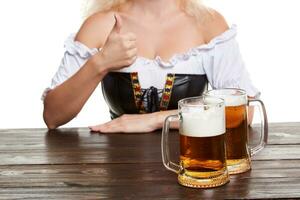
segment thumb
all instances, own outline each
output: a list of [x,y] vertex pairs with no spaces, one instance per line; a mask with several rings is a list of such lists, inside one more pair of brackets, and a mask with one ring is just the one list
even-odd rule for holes
[[121,31],[122,25],[122,20],[119,14],[114,14],[115,22],[114,26],[112,31],[118,33],[122,32]]

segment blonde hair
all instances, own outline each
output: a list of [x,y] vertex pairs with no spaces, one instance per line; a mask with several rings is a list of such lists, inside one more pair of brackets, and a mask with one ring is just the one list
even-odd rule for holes
[[[83,14],[85,19],[94,14],[98,12],[103,12],[113,10],[117,10],[121,5],[126,3],[130,1],[131,0],[84,0],[83,9]],[[203,4],[201,0],[180,0],[180,4],[183,11],[187,14],[193,17],[195,17],[198,22],[204,21],[202,20],[211,14],[210,9]]]

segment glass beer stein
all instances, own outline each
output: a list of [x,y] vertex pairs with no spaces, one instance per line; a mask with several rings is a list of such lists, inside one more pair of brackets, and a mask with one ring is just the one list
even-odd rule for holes
[[[263,102],[259,100],[254,100],[248,99],[245,91],[240,89],[220,89],[218,90],[212,90],[205,93],[204,96],[211,97],[217,97],[221,98],[225,100],[226,122],[226,143],[227,163],[229,174],[237,174],[245,172],[251,169],[251,156],[263,149],[267,142],[268,136],[268,125],[266,111]],[[257,146],[253,148],[249,148],[248,143],[248,121],[247,106],[258,106],[260,111],[261,117],[261,134],[260,141]]]
[[[164,124],[162,136],[162,157],[164,166],[169,170],[178,174],[178,182],[184,186],[198,188],[207,188],[216,187],[224,184],[229,181],[229,177],[226,163],[225,140],[225,107],[224,100],[216,97],[194,97],[184,99],[178,102],[179,111],[178,115],[172,115],[167,117]],[[180,126],[179,130],[180,140],[180,165],[176,164],[170,160],[169,143],[168,139],[170,124],[174,120],[179,120]]]

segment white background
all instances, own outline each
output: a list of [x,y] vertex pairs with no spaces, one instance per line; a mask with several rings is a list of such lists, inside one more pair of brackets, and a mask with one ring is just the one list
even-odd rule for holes
[[[44,88],[48,86],[60,62],[64,51],[63,46],[64,41],[69,34],[77,31],[82,22],[81,15],[81,0],[11,0],[7,1],[0,1],[0,128],[12,128],[45,127],[42,118],[42,111],[43,105],[40,98]],[[299,95],[300,39],[300,27],[299,23],[300,15],[300,5],[297,0],[287,0],[283,1],[275,0],[207,0],[208,4],[222,13],[226,18],[229,24],[238,24],[238,40],[240,44],[243,56],[253,81],[262,93],[262,98],[266,104],[270,122],[300,121]],[[102,97],[99,86],[80,114],[66,126],[86,126],[104,122],[109,120],[108,109]]]

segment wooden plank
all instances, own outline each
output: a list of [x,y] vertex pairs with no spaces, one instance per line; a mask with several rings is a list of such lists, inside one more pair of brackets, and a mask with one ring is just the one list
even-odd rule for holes
[[45,198],[45,193],[47,198],[72,199],[95,199],[112,198],[123,199],[124,196],[130,199],[146,199],[150,198],[159,199],[166,198],[170,199],[195,198],[202,198],[206,199],[211,198],[263,198],[296,198],[300,197],[300,161],[287,162],[280,160],[276,161],[254,161],[252,171],[239,175],[232,176],[230,183],[222,187],[206,190],[186,188],[177,184],[176,179],[176,175],[164,169],[162,165],[158,163],[140,164],[117,164],[95,165],[77,165],[21,166],[0,167],[0,199],[26,198],[31,199]]
[[299,186],[300,188],[299,179],[291,180],[292,179],[279,181],[278,179],[269,179],[269,183],[261,182],[254,182],[250,180],[239,181],[238,183],[231,183],[235,186],[228,188],[228,185],[215,189],[205,190],[186,188],[173,183],[171,184],[163,182],[157,183],[149,182],[143,182],[138,185],[132,185],[109,187],[81,187],[71,186],[66,188],[64,187],[49,188],[45,187],[33,188],[8,188],[0,190],[0,199],[6,200],[13,199],[174,199],[178,200],[185,199],[264,199],[272,199],[276,198],[281,199],[297,199],[300,197]]
[[[145,145],[143,146],[140,144],[135,147],[123,147],[121,146],[117,148],[105,147],[97,147],[97,145],[85,146],[84,147],[80,146],[70,148],[58,149],[29,150],[17,151],[5,151],[0,152],[1,165],[13,165],[36,164],[70,164],[93,163],[142,163],[161,162],[161,155],[160,144],[158,143],[150,146]],[[264,150],[253,157],[253,160],[274,160],[279,159],[283,160],[300,159],[300,145],[268,145]]]
[[[273,123],[269,125],[269,135],[268,144],[300,144],[300,123]],[[260,127],[255,126],[250,130],[254,133],[252,135],[250,131],[250,137],[252,136],[254,140],[257,136],[260,136]]]
[[[33,148],[45,148],[46,143],[57,143],[57,146],[72,145],[77,143],[84,144],[98,144],[100,143],[114,145],[118,145],[121,143],[131,144],[135,144],[140,141],[140,137],[147,138],[144,142],[150,139],[150,143],[154,140],[160,140],[160,130],[153,133],[145,134],[125,134],[124,137],[117,135],[116,137],[122,137],[122,141],[113,140],[112,144],[109,139],[115,137],[110,135],[96,134],[91,134],[87,128],[73,128],[71,129],[62,129],[50,132],[45,129],[22,129],[0,130],[1,139],[0,142],[0,150],[6,149],[12,145],[29,145],[26,147]],[[300,123],[276,123],[274,124],[270,124],[269,137],[269,144],[299,144],[300,140]],[[176,137],[177,131],[173,131],[173,133]],[[256,127],[255,129],[257,132],[258,130]],[[67,143],[64,141],[68,141]]]
[[[20,130],[21,134],[14,132],[8,131],[6,136],[1,135],[0,146],[0,165],[12,165],[35,164],[69,164],[92,163],[122,163],[161,162],[160,141],[161,136],[159,132],[147,134],[113,134],[109,135],[97,134],[91,134],[85,129],[66,129],[49,133],[43,135],[44,128],[33,133],[30,130],[28,133],[38,138],[30,143],[23,144],[23,138],[27,138],[26,130]],[[270,145],[252,159],[264,160],[277,159],[300,159],[300,145],[288,144],[283,144],[279,145]],[[176,150],[171,152],[178,152],[178,135],[175,131],[170,138],[171,147]],[[297,138],[300,134],[293,134],[291,133],[287,136],[281,133],[281,136],[275,135],[279,141],[286,137],[288,142],[293,139],[295,142],[300,141]],[[11,143],[4,139],[10,137]]]
[[[92,134],[86,128],[74,129],[62,129],[50,133],[43,129],[0,130],[0,199],[140,199],[209,199],[226,198],[230,199],[251,198],[300,198],[300,123],[270,124],[270,145],[260,153],[253,157],[253,171],[231,177],[231,182],[223,187],[207,190],[200,190],[182,187],[176,183],[176,175],[164,169],[161,162],[160,147],[160,131],[148,134],[114,134],[110,135]],[[171,138],[171,147],[178,150],[178,131],[173,131]],[[172,156],[177,157],[174,150]]]
[[[174,181],[174,174],[167,171],[161,163],[130,164],[105,164],[65,165],[36,165],[14,166],[0,166],[0,187],[22,187],[26,186],[30,187],[45,186],[68,186],[67,182],[73,182],[74,185],[89,186],[110,185],[120,185],[127,181],[137,182],[150,181]],[[234,179],[257,178],[300,178],[300,160],[288,161],[279,160],[275,161],[254,161],[252,167],[252,171],[239,175],[235,175],[230,178]]]

